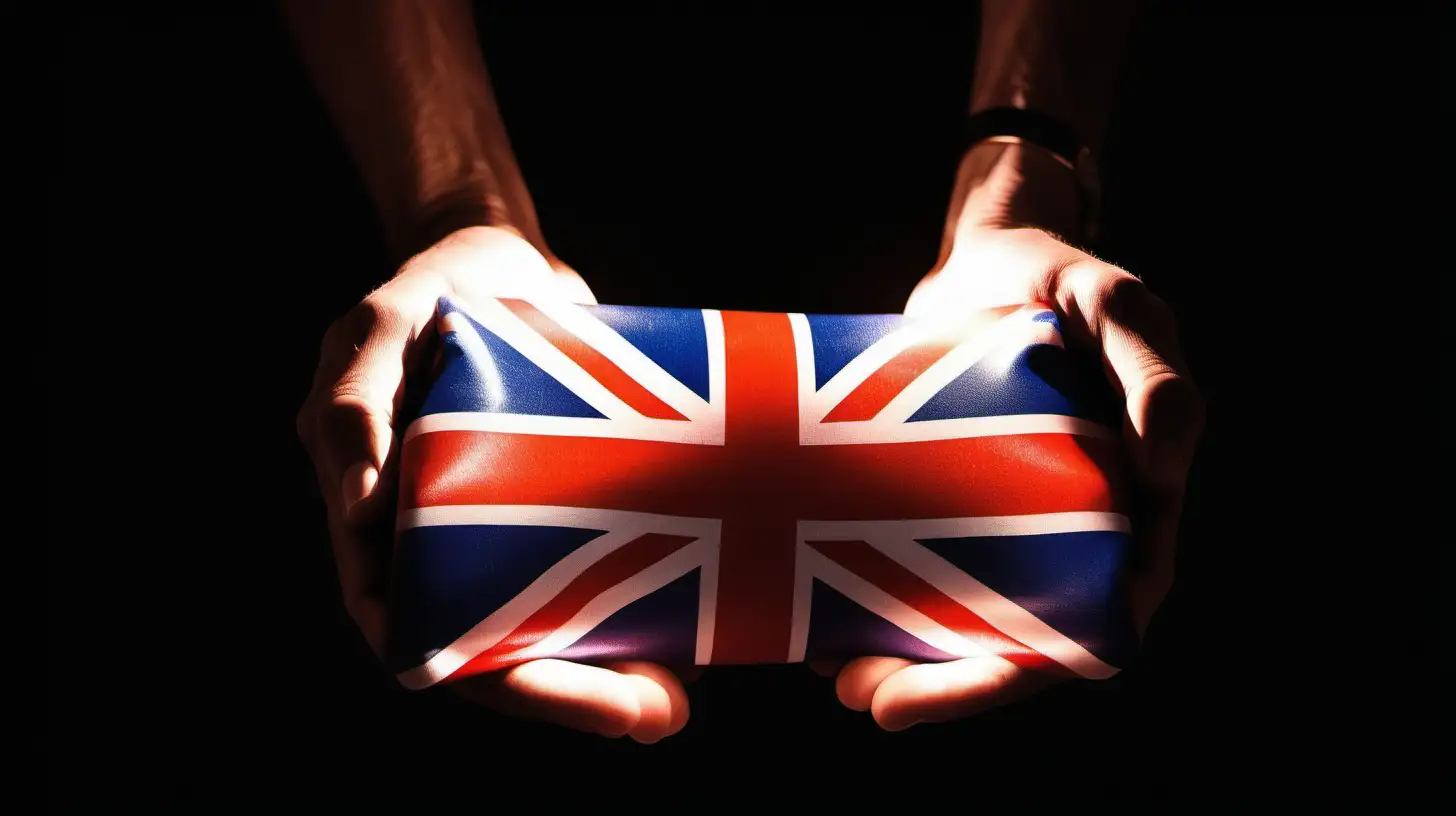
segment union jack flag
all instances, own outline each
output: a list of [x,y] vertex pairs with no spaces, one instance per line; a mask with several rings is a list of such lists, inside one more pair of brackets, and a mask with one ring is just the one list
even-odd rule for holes
[[444,299],[437,315],[443,350],[438,377],[403,440],[390,661],[404,686],[417,688],[546,656],[585,661],[630,658],[681,665],[765,663],[875,655],[941,660],[992,654],[1018,665],[1093,678],[1111,677],[1132,643],[1118,578],[1131,540],[1119,493],[1118,437],[1089,407],[1051,310],[1037,303],[927,320],[891,315],[817,315],[580,305],[557,300],[485,299],[467,304]]

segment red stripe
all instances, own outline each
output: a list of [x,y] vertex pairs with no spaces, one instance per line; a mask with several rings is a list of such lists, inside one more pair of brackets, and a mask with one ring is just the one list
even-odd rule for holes
[[1069,674],[1061,665],[1027,645],[1007,635],[899,563],[862,541],[834,541],[830,542],[808,542],[809,546],[873,585],[947,628],[1023,668]]
[[715,502],[712,514],[723,519],[718,570],[718,590],[711,662],[715,664],[750,664],[786,661],[789,652],[794,598],[794,542],[797,520],[795,495],[799,479],[793,464],[798,458],[798,386],[792,327],[786,315],[724,311],[726,408],[725,442],[715,466],[693,476],[704,498]]
[[[724,312],[727,414],[724,446],[467,431],[446,431],[417,435],[403,446],[401,508],[465,504],[511,504],[585,507],[723,519],[713,663],[778,662],[786,658],[792,616],[794,531],[798,519],[847,520],[916,519],[1123,509],[1117,442],[1055,433],[864,445],[799,446],[797,377],[791,328],[786,315]],[[636,410],[652,415],[611,383],[613,371],[636,389],[642,387],[590,349],[527,304],[506,304]],[[597,595],[568,588],[576,599],[511,635],[511,641],[466,666],[471,672],[500,667],[511,654]],[[975,622],[938,606],[933,611],[970,633]],[[898,590],[920,598],[922,589],[906,583]]]
[[502,303],[554,346],[635,411],[650,418],[674,420],[687,420],[684,416],[663,401],[626,373],[599,351],[566,330],[549,317],[524,300],[500,299]]
[[911,347],[897,355],[863,381],[826,415],[823,422],[859,421],[872,419],[897,395],[910,383],[958,344],[957,340],[938,340],[933,342]]
[[689,537],[650,533],[628,542],[592,564],[495,646],[479,654],[449,676],[451,680],[523,662],[515,653],[542,640],[567,623],[588,604],[602,594],[662,560],[697,539]]
[[405,443],[401,468],[401,508],[462,504],[518,504],[587,507],[724,519],[725,524],[783,511],[789,503],[795,520],[882,520],[1087,511],[1125,512],[1118,441],[1061,434],[1029,434],[889,444],[793,447],[776,450],[626,440],[442,430],[417,436]]
[[823,422],[862,421],[872,419],[909,384],[973,333],[983,330],[1021,307],[1013,305],[994,308],[976,312],[954,328],[952,332],[904,350],[887,362],[863,381],[826,415]]

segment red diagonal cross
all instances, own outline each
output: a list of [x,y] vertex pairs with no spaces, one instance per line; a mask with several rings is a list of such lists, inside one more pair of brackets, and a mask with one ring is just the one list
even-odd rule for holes
[[[726,426],[723,446],[632,440],[468,431],[440,431],[421,435],[406,445],[402,465],[404,507],[487,504],[585,507],[723,520],[712,664],[783,662],[788,658],[793,611],[796,526],[798,520],[881,520],[1115,510],[1105,473],[1116,464],[1111,443],[1059,434],[1034,434],[902,443],[800,446],[798,438],[797,376],[793,334],[787,315],[723,311],[726,364]],[[909,365],[928,365],[913,354]]]

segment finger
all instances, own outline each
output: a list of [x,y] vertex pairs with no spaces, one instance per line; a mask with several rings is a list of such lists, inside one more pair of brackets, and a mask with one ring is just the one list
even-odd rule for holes
[[876,691],[880,685],[886,678],[907,667],[914,665],[912,661],[886,657],[864,657],[850,661],[839,674],[836,681],[836,693],[840,701],[848,708],[858,711],[869,710]]
[[1202,398],[1191,377],[1177,337],[1176,324],[1170,309],[1138,280],[1113,267],[1101,269],[1086,311],[1114,380],[1124,393],[1126,409],[1125,435],[1136,485],[1137,547],[1128,566],[1130,594],[1135,621],[1141,634],[1173,581],[1178,520],[1191,463],[1206,418]]
[[376,294],[365,300],[330,329],[315,382],[313,444],[327,498],[337,505],[347,519],[356,519],[362,501],[378,493],[379,480],[393,441],[392,420],[403,386],[407,349],[419,328]]
[[912,665],[895,672],[881,682],[875,692],[870,708],[877,723],[886,730],[898,731],[922,722],[938,722],[965,717],[1020,699],[1057,681],[1055,676],[1022,669],[1000,658],[989,657],[963,659],[945,663]]
[[455,689],[463,696],[510,716],[541,720],[570,728],[615,738],[629,733],[642,718],[638,683],[615,671],[553,659],[541,659],[522,664],[503,671],[468,679],[456,684]]
[[341,476],[341,490],[342,506],[347,518],[355,505],[366,496],[371,494],[379,482],[380,474],[379,468],[367,461],[360,460],[349,466]]
[[1129,396],[1126,438],[1134,480],[1135,547],[1127,564],[1128,583],[1134,620],[1140,638],[1174,581],[1179,523],[1190,468],[1203,421],[1202,405],[1188,380],[1178,377],[1164,377]]
[[633,661],[612,664],[606,667],[620,673],[631,682],[638,695],[640,720],[627,734],[637,741],[649,744],[676,733],[684,727],[689,717],[689,701],[681,681],[671,671],[657,664]]
[[1110,266],[1092,294],[1089,315],[1107,363],[1124,394],[1130,430],[1138,443],[1140,479],[1164,495],[1181,495],[1196,443],[1204,424],[1203,401],[1191,377],[1177,337],[1176,324],[1170,309],[1138,280]]

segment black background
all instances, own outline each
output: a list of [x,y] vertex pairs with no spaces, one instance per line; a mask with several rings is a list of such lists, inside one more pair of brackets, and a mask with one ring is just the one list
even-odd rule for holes
[[[479,712],[442,692],[406,693],[375,667],[339,609],[317,491],[292,427],[325,326],[391,272],[370,204],[268,5],[215,5],[188,13],[83,12],[54,18],[49,70],[62,133],[51,144],[47,414],[50,425],[48,752],[54,801],[127,795],[282,795],[473,797],[483,808],[581,795],[624,806],[692,785],[694,805],[734,794],[772,800],[889,796],[908,807],[1005,795],[1027,804],[1106,793],[1171,795],[1185,802],[1256,793],[1416,796],[1435,756],[1413,748],[1442,725],[1430,668],[1440,661],[1433,512],[1447,496],[1450,433],[1436,416],[1436,355],[1450,263],[1434,251],[1449,194],[1449,144],[1437,130],[1437,22],[1424,16],[1214,16],[1160,12],[1145,20],[1103,160],[1108,212],[1101,254],[1139,274],[1177,310],[1212,421],[1191,484],[1178,585],[1153,629],[1142,664],[1109,683],[1072,685],[974,721],[887,734],[834,700],[831,684],[799,666],[712,670],[691,687],[693,717],[685,732],[653,747],[595,738]],[[602,302],[810,311],[894,311],[935,258],[969,85],[976,31],[974,9],[959,17],[765,17],[481,15],[482,38],[508,127],[553,248],[585,274]]]

